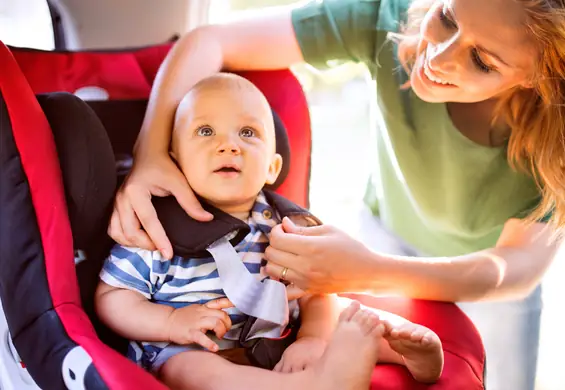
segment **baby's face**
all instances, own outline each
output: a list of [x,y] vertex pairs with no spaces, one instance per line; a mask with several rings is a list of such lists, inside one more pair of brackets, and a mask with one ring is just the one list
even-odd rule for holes
[[274,183],[280,171],[282,163],[281,155],[276,154],[274,126],[271,111],[263,96],[257,91],[244,86],[229,88],[206,88],[195,91],[187,95],[179,107],[174,131],[172,150],[175,157],[193,190],[212,204],[221,208],[228,208],[252,202],[264,185]]

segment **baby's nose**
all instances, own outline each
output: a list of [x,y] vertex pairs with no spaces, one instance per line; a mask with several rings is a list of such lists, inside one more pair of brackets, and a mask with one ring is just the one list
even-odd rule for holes
[[238,154],[240,151],[240,149],[238,145],[234,143],[224,143],[218,147],[217,152],[220,154],[230,153],[234,154]]

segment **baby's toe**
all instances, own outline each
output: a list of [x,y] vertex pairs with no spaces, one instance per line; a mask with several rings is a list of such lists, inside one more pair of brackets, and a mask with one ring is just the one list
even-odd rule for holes
[[351,321],[354,315],[359,312],[360,308],[360,303],[356,301],[352,301],[350,305],[342,311],[339,317],[339,321],[342,322],[346,322]]

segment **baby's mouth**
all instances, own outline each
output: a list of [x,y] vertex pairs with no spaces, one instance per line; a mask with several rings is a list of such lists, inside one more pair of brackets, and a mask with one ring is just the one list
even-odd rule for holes
[[217,169],[213,172],[218,173],[241,173],[241,171],[237,166],[227,165],[228,166],[223,166],[218,169]]

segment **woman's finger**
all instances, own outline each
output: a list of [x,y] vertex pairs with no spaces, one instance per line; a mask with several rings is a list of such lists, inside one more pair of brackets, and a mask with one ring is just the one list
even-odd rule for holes
[[129,194],[132,207],[145,231],[144,234],[147,238],[154,249],[158,249],[166,259],[170,259],[173,254],[172,247],[167,237],[164,229],[158,217],[155,209],[151,200],[151,193],[139,190]]
[[186,181],[186,180],[183,176],[180,180],[175,180],[171,181],[169,191],[175,198],[188,215],[197,220],[204,222],[209,221],[213,219],[213,215],[209,212],[205,211],[201,204],[196,197]]
[[302,235],[285,232],[282,225],[277,225],[272,230],[270,236],[270,246],[274,248],[282,250],[286,252],[300,255],[309,253],[315,245],[319,245],[318,238],[321,236]]
[[133,206],[130,202],[131,198],[127,198],[123,196],[118,196],[116,200],[115,206],[119,214],[119,218],[125,238],[130,242],[131,246],[133,246],[149,250],[153,250],[156,248],[146,232],[141,229],[141,225]]
[[331,228],[329,225],[319,225],[307,227],[296,225],[289,217],[284,217],[282,223],[282,227],[284,232],[292,234],[307,236],[318,236],[326,234]]
[[302,278],[293,270],[288,267],[285,273],[284,278],[282,278],[285,268],[275,263],[269,262],[264,266],[264,272],[273,279],[278,280],[283,280],[291,283],[298,287],[303,289],[305,287],[302,283]]
[[110,237],[115,241],[121,245],[127,247],[132,246],[132,243],[127,240],[123,232],[121,224],[119,217],[119,214],[116,208],[114,208],[111,217],[107,232]]
[[[276,265],[280,266],[279,270],[281,270],[285,267],[287,268],[296,270],[300,272],[301,265],[303,265],[300,260],[300,257],[292,253],[290,253],[284,250],[281,250],[270,245],[266,248],[264,256],[267,262],[272,265]],[[288,277],[283,278],[292,282]],[[277,280],[281,274],[276,275]],[[275,275],[269,275],[274,277]]]

